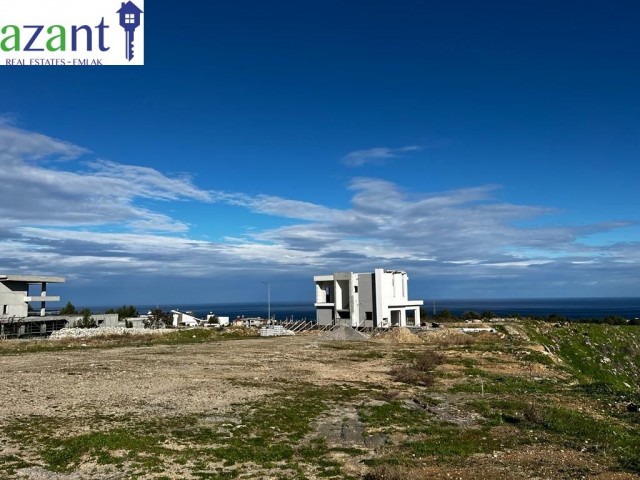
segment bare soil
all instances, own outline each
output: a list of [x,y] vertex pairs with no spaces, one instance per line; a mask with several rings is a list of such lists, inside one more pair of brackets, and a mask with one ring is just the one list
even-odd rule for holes
[[[410,427],[374,430],[362,423],[357,409],[392,402],[423,410],[434,421],[442,421],[462,429],[477,429],[482,417],[463,406],[474,395],[448,393],[449,376],[464,376],[459,361],[470,358],[492,373],[562,379],[567,375],[552,366],[536,364],[532,366],[516,354],[501,353],[446,351],[423,335],[424,343],[401,345],[379,341],[349,342],[327,342],[316,334],[291,337],[252,338],[191,344],[77,349],[0,356],[0,461],[21,461],[15,468],[6,467],[2,478],[26,478],[34,480],[153,478],[362,478],[372,471],[370,460],[382,457],[411,437]],[[302,462],[302,471],[291,471],[285,466],[237,465],[222,472],[222,466],[212,461],[204,468],[210,476],[195,476],[193,462],[180,463],[168,457],[160,471],[131,470],[126,462],[102,463],[89,454],[68,470],[51,471],[38,445],[12,434],[20,423],[35,419],[62,419],[55,428],[54,437],[67,438],[110,427],[105,418],[113,418],[116,423],[128,418],[166,420],[186,415],[201,415],[234,425],[238,420],[238,408],[269,408],[275,394],[282,391],[283,385],[311,385],[324,389],[353,387],[362,390],[353,403],[337,402],[314,419],[301,443],[320,439],[326,442],[330,459],[341,466],[336,475],[322,474]],[[592,452],[549,445],[547,440],[538,444],[527,443],[445,460],[427,457],[403,471],[404,478],[463,479],[574,479],[625,480],[639,477],[632,473],[622,471],[603,456]],[[451,361],[437,368],[443,376],[435,392],[394,382],[389,374],[391,367],[416,350],[438,347]],[[168,439],[163,446],[164,450],[180,452],[190,448],[188,442]],[[428,407],[412,400],[426,394],[438,401]],[[503,434],[509,438],[520,434],[506,425]],[[127,452],[113,450],[110,458],[126,458]],[[442,337],[458,339],[459,333]]]

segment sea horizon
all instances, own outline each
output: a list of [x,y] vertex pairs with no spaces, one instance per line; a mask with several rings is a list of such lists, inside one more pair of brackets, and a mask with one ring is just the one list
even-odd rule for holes
[[[545,317],[551,315],[560,315],[570,319],[601,318],[614,315],[632,319],[640,317],[640,297],[555,297],[549,298],[542,297],[538,298],[471,299],[425,299],[423,309],[431,314],[447,310],[456,315],[460,315],[467,311],[485,312],[489,311],[499,316],[519,315]],[[315,309],[313,301],[271,301],[270,305],[265,301],[248,301],[246,302],[182,302],[158,304],[131,304],[142,314],[154,308],[158,307],[165,311],[175,310],[192,312],[194,316],[203,317],[210,313],[233,318],[240,317],[266,317],[269,310],[276,319],[292,318],[297,319],[315,319]],[[122,305],[98,305],[89,307],[93,311],[102,311],[112,308],[117,308]]]

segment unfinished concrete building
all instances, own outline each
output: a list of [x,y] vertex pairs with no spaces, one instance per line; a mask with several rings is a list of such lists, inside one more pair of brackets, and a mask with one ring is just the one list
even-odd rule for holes
[[331,275],[314,276],[316,288],[316,318],[319,326],[334,325],[342,325],[358,328],[388,328],[394,326],[420,326],[420,308],[423,304],[422,300],[408,300],[408,277],[406,271],[375,269],[373,273],[338,272]]
[[[60,302],[60,297],[47,294],[48,283],[65,283],[64,277],[0,274],[0,338],[43,336],[61,328],[74,326],[82,319],[82,315],[60,315],[56,312],[47,311],[46,302]],[[92,314],[91,316],[98,326],[115,326],[118,322],[118,314]]]
[[[51,331],[59,328],[63,328],[66,324],[66,318],[51,319],[47,317],[46,302],[59,302],[61,297],[47,295],[47,286],[51,283],[62,283],[66,280],[62,277],[23,275],[9,275],[5,274],[0,276],[0,336],[27,336],[35,334],[46,334],[47,330]],[[39,289],[39,292],[33,292],[34,289]]]

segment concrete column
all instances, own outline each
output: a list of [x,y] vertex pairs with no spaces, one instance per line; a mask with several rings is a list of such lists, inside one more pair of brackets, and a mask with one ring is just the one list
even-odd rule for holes
[[418,307],[416,307],[414,311],[415,313],[414,312],[415,323],[417,327],[421,326],[420,315],[420,308]]
[[400,311],[400,321],[399,323],[401,327],[406,327],[406,309],[404,308],[403,307]]
[[[42,282],[41,287],[41,295],[42,297],[46,297],[46,292],[47,286],[46,282]],[[40,313],[41,317],[46,315],[45,303],[47,303],[45,301],[41,301],[41,306]]]
[[386,303],[386,299],[383,298],[383,269],[374,269],[374,275],[373,279],[374,289],[373,295],[374,299],[374,327],[378,327],[382,326],[384,309],[383,306],[383,299]]

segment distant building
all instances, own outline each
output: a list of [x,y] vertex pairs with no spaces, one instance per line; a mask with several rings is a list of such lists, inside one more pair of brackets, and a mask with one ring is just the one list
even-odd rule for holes
[[209,314],[208,314],[206,318],[206,322],[209,324],[214,324],[221,327],[224,326],[228,326],[230,323],[230,317],[228,316],[219,316],[211,313]]
[[316,296],[315,306],[318,325],[343,325],[353,327],[378,328],[387,328],[393,326],[420,326],[420,308],[423,304],[422,300],[408,301],[408,277],[406,271],[375,269],[373,273],[338,272],[331,275],[314,276]]
[[200,325],[201,320],[194,316],[190,313],[186,313],[175,310],[170,310],[173,315],[173,321],[172,323],[174,327],[185,326],[193,327]]

